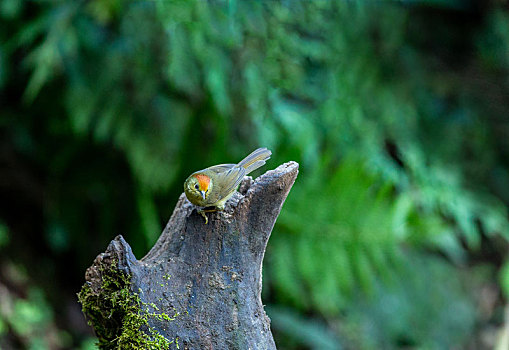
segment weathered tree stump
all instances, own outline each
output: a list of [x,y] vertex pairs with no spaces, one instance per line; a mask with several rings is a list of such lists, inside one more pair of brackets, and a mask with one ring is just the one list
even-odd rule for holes
[[262,277],[262,262],[269,237],[282,206],[297,176],[299,165],[295,162],[288,162],[254,180],[250,177],[245,177],[237,193],[227,203],[226,209],[222,212],[209,214],[209,223],[205,225],[203,217],[196,213],[196,208],[182,194],[168,223],[156,244],[144,258],[137,260],[123,237],[119,236],[112,241],[105,252],[99,255],[86,273],[86,282],[79,296],[85,315],[97,334],[101,348],[130,349],[164,348],[177,349],[276,349],[270,329],[270,321],[266,315],[261,301]]

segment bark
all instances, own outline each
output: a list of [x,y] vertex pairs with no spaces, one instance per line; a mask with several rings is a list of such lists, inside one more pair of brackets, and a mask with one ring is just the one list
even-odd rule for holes
[[[156,244],[144,258],[137,260],[126,241],[119,235],[110,244],[106,252],[99,255],[86,274],[87,294],[82,291],[80,298],[85,313],[100,338],[107,334],[111,343],[120,339],[119,334],[124,331],[121,323],[125,321],[125,312],[107,311],[108,317],[99,317],[93,312],[94,305],[86,305],[84,295],[93,296],[116,293],[120,283],[110,281],[105,288],[105,274],[120,273],[129,277],[129,293],[139,296],[141,308],[149,315],[147,323],[140,328],[150,335],[154,330],[168,340],[170,349],[276,349],[270,329],[270,321],[264,311],[261,299],[262,279],[262,263],[267,243],[282,206],[297,176],[298,163],[288,162],[254,180],[250,177],[245,177],[237,193],[228,201],[224,212],[208,213],[209,223],[205,225],[204,218],[196,212],[196,208],[182,194],[168,223]],[[101,312],[109,304],[113,310],[120,303],[114,298],[114,302],[100,303]],[[119,328],[108,333],[103,331],[109,327]],[[86,303],[95,303],[98,299],[90,298]],[[111,322],[111,318],[118,318],[117,322]],[[101,346],[108,348],[105,341]]]

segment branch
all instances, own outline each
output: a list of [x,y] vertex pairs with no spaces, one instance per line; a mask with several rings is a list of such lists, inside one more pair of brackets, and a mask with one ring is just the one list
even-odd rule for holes
[[[206,349],[276,349],[270,329],[270,321],[264,312],[261,300],[262,262],[268,240],[282,206],[298,174],[298,163],[288,162],[254,180],[250,177],[245,177],[237,193],[228,201],[224,211],[209,214],[209,223],[205,225],[203,217],[197,213],[195,206],[182,194],[168,223],[155,245],[145,257],[138,261],[121,235],[117,237],[110,243],[105,253],[100,254],[86,273],[86,283],[79,295],[83,310],[97,334],[102,348],[123,348],[125,342],[125,348],[148,341],[155,348]],[[128,301],[111,300],[120,294],[128,294]],[[119,304],[135,305],[135,309],[118,309]],[[139,318],[130,323],[134,311],[139,310]]]

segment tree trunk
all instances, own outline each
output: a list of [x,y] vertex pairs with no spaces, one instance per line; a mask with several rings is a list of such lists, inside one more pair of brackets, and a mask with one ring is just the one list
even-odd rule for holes
[[209,224],[205,224],[204,218],[196,212],[196,208],[182,194],[168,223],[156,244],[144,258],[136,260],[129,246],[122,236],[116,237],[110,244],[105,253],[100,254],[86,273],[86,282],[79,296],[84,312],[97,334],[101,348],[131,349],[135,348],[206,349],[276,349],[270,329],[270,321],[264,311],[261,300],[262,278],[262,262],[269,237],[282,206],[297,176],[298,163],[288,162],[254,180],[250,177],[245,177],[237,193],[228,201],[224,212],[209,213]]

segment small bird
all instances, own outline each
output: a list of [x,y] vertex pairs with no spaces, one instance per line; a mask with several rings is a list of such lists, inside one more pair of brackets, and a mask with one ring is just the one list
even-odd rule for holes
[[223,164],[212,166],[202,170],[195,172],[188,177],[184,184],[184,191],[189,201],[194,204],[201,207],[215,207],[210,209],[203,208],[197,211],[205,218],[205,224],[209,223],[205,213],[224,210],[226,201],[231,198],[244,176],[264,165],[271,155],[271,151],[266,148],[258,148],[237,164]]

